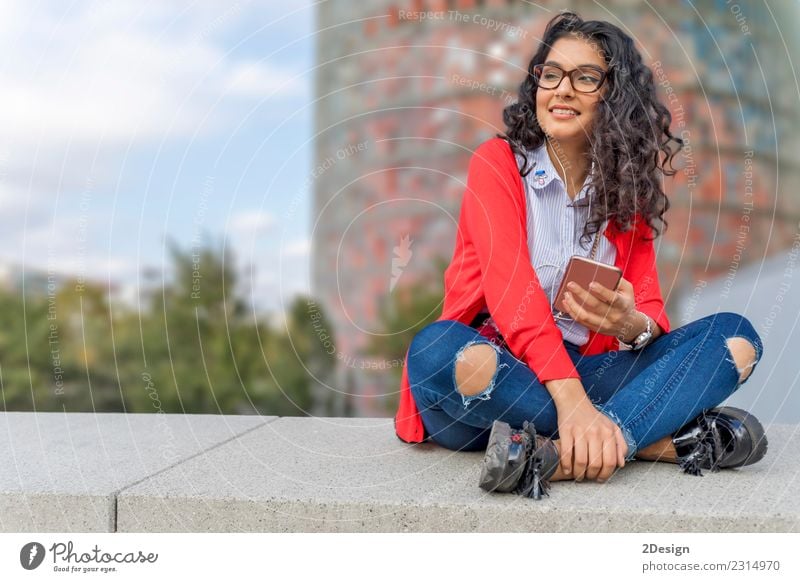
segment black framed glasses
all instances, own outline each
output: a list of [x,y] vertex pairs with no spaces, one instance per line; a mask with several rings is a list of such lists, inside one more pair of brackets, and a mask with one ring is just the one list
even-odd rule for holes
[[534,66],[533,73],[534,79],[537,86],[543,89],[554,89],[559,86],[564,76],[568,74],[572,86],[575,91],[583,93],[593,93],[600,89],[608,74],[608,72],[596,67],[588,65],[567,71],[556,65],[541,64]]

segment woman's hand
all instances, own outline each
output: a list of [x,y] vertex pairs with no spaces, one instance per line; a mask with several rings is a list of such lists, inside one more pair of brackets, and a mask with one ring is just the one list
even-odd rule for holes
[[557,403],[558,427],[560,447],[560,457],[562,473],[573,476],[575,480],[581,481],[585,478],[602,482],[606,481],[618,466],[624,467],[627,446],[620,428],[605,415],[598,411],[591,403],[587,396],[571,403]]
[[639,334],[642,330],[642,319],[635,307],[634,290],[632,284],[622,277],[616,291],[610,289],[596,282],[592,283],[588,290],[573,282],[568,284],[564,302],[571,317],[578,323],[598,333],[616,337],[625,341]]

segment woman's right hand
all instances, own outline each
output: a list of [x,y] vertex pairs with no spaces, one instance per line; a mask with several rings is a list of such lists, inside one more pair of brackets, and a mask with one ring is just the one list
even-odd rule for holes
[[560,448],[561,471],[579,481],[586,479],[604,482],[609,478],[616,468],[624,466],[627,446],[620,428],[604,414],[596,409],[584,392],[582,396],[556,402]]

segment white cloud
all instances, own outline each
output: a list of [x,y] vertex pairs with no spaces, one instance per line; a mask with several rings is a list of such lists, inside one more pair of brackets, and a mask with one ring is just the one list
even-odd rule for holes
[[282,247],[282,256],[287,259],[302,258],[306,258],[310,255],[311,245],[310,239],[303,239],[289,242]]
[[[270,58],[260,62],[240,56],[218,37],[263,11],[259,4],[240,2],[223,9],[216,2],[194,2],[189,10],[176,4],[126,1],[73,3],[3,1],[0,23],[0,54],[4,55],[0,69],[0,149],[9,153],[0,162],[4,184],[24,191],[35,200],[50,203],[59,192],[83,189],[87,176],[93,176],[98,190],[115,183],[129,150],[156,149],[164,140],[203,139],[238,126],[240,119],[272,92],[277,99],[296,100],[305,88],[303,80],[290,80],[297,73]],[[38,212],[47,204],[36,204],[31,211]]]
[[[0,262],[43,268],[54,262],[59,272],[84,274],[87,278],[132,280],[142,266],[117,256],[108,248],[110,217],[100,199],[121,192],[119,178],[124,168],[127,190],[141,196],[145,186],[158,191],[164,184],[131,178],[126,156],[130,151],[156,154],[165,140],[211,140],[239,128],[239,122],[257,106],[282,120],[287,109],[293,112],[310,83],[296,74],[284,52],[258,60],[252,51],[237,50],[241,27],[256,22],[262,36],[281,35],[296,39],[302,31],[291,27],[306,26],[307,16],[278,20],[307,3],[262,3],[243,1],[227,4],[206,0],[185,3],[127,1],[75,3],[46,0],[39,2],[0,0],[0,60],[0,125],[3,129],[0,144],[0,227],[5,245],[0,251]],[[279,256],[272,263],[252,247],[256,236],[273,230],[277,219],[267,212],[243,212],[233,216],[228,225],[245,260],[254,261],[260,273],[275,270]],[[79,198],[91,178],[92,202],[91,239],[79,248],[77,241],[80,217]],[[262,107],[263,100],[271,95],[270,108]],[[131,208],[130,199],[116,208]],[[222,229],[224,217],[212,226]],[[303,277],[286,275],[292,282]]]
[[44,272],[49,271],[67,277],[80,277],[90,280],[101,281],[135,277],[138,269],[134,262],[120,256],[110,256],[107,250],[91,244],[92,236],[99,234],[96,229],[97,222],[92,217],[62,213],[55,224],[49,223],[28,227],[27,229],[3,233],[4,247],[0,252],[0,262],[9,265],[16,265],[24,259],[25,268]]
[[234,235],[238,237],[252,237],[269,231],[277,223],[275,216],[269,213],[260,211],[244,211],[236,214],[232,217],[229,223],[229,231]]
[[263,63],[249,62],[237,64],[230,72],[227,84],[227,89],[230,94],[248,96],[262,97],[275,94],[279,94],[284,97],[293,96],[298,96],[302,94],[302,85],[297,77],[297,73],[266,67]]
[[227,12],[186,11],[189,22],[179,29],[173,22],[179,11],[177,7],[171,10],[160,3],[115,2],[84,11],[72,10],[59,15],[57,8],[33,9],[26,3],[17,3],[4,17],[7,33],[0,42],[0,48],[7,57],[0,72],[0,121],[5,135],[16,144],[33,142],[42,148],[68,140],[101,140],[106,143],[158,137],[168,132],[171,136],[191,134],[202,127],[201,122],[220,97],[228,95],[262,98],[274,92],[287,97],[297,97],[303,85],[290,79],[296,74],[266,62],[236,61],[225,48],[214,43],[213,38],[248,13],[232,5]]

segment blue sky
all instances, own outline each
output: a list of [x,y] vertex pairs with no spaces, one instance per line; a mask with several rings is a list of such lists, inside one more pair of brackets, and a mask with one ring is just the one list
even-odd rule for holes
[[279,309],[283,299],[307,288],[310,192],[303,188],[311,166],[313,34],[312,2],[115,2],[3,1],[0,28],[0,121],[4,129],[0,142],[0,223],[3,232],[0,265],[79,275],[102,282],[110,280],[122,286],[126,298],[135,297],[137,274],[144,268],[163,270],[167,237],[188,250],[197,232],[233,247],[241,270],[252,264],[256,274],[253,290],[259,308]]

